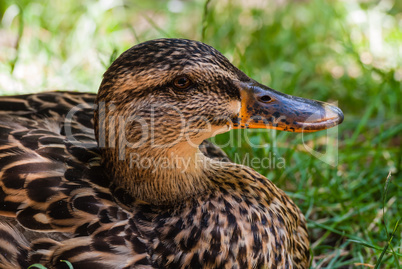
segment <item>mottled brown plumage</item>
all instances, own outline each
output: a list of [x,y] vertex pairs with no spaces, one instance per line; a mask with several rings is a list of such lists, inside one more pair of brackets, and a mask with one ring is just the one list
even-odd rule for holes
[[[225,154],[208,142],[200,143],[211,136],[228,130],[245,118],[240,118],[244,83],[253,83],[252,89],[260,87],[213,48],[199,42],[176,39],[162,39],[143,43],[128,50],[115,61],[105,74],[98,95],[66,92],[51,92],[20,96],[0,97],[0,215],[0,268],[24,268],[33,263],[40,263],[51,268],[62,268],[67,265],[59,260],[69,260],[75,269],[82,268],[307,268],[309,263],[309,244],[304,216],[288,196],[270,181],[250,168],[230,162]],[[274,115],[266,121],[275,129]],[[144,129],[153,133],[144,139]],[[149,165],[145,167],[140,163],[150,159]],[[266,95],[262,103],[268,103]],[[163,167],[163,161],[171,165]]]

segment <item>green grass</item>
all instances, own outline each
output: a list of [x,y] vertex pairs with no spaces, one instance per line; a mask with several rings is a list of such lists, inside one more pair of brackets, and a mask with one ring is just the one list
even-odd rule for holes
[[[36,268],[41,269],[46,269],[48,268],[40,264],[33,264],[31,265],[26,269]],[[71,263],[71,262],[64,260],[60,260],[60,262],[64,262],[69,269],[74,269],[72,264]]]
[[[313,257],[311,268],[402,268],[402,230],[400,226],[402,211],[402,179],[401,174],[402,152],[401,134],[402,130],[402,58],[401,53],[402,33],[401,29],[402,1],[321,1],[317,0],[297,1],[148,1],[109,1],[114,5],[108,5],[108,1],[89,1],[84,6],[78,1],[18,1],[2,0],[0,4],[0,94],[13,94],[58,89],[96,92],[103,72],[112,58],[138,42],[161,37],[179,37],[202,40],[218,49],[251,77],[278,90],[303,97],[327,101],[336,101],[345,114],[345,120],[338,130],[339,141],[337,155],[335,146],[327,153],[338,161],[335,166],[323,162],[306,151],[300,134],[266,131],[233,131],[215,138],[215,143],[224,144],[232,137],[232,143],[224,148],[232,158],[241,161],[244,156],[285,160],[285,167],[256,168],[291,196],[306,215],[310,232]],[[327,150],[325,142],[325,131],[304,137],[308,145],[323,153]],[[247,140],[264,147],[258,148],[250,147]]]

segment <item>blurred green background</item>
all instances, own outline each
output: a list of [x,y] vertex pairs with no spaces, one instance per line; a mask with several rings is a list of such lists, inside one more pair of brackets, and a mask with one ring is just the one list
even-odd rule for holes
[[[104,71],[115,57],[133,45],[146,40],[163,37],[177,37],[201,40],[219,50],[248,75],[261,82],[283,92],[308,98],[337,103],[345,114],[345,122],[326,137],[326,132],[305,136],[289,133],[269,131],[233,131],[213,139],[237,162],[242,162],[244,158],[271,157],[271,167],[253,167],[291,195],[308,219],[313,255],[311,268],[402,268],[402,231],[400,224],[402,213],[402,181],[401,170],[402,148],[401,138],[402,128],[402,1],[396,0],[327,1],[309,0],[298,1],[282,0],[207,0],[187,1],[183,0],[155,1],[102,0],[98,1],[24,0],[19,1],[1,0],[0,5],[0,94],[5,95],[50,90],[97,91]],[[303,144],[331,157],[327,161],[312,156]],[[285,162],[284,166],[273,165],[275,161]],[[263,147],[251,147],[249,142]]]

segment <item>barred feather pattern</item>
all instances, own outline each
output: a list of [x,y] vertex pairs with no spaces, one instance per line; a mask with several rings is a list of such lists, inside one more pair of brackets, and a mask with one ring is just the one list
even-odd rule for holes
[[16,268],[20,266],[25,267],[29,265],[27,262],[26,258],[28,254],[29,244],[25,238],[21,234],[16,231],[9,225],[5,223],[0,223],[0,265],[3,268]]
[[[19,266],[24,266],[28,263],[38,262],[55,267],[59,261],[57,251],[61,246],[73,249],[82,242],[88,243],[88,238],[83,241],[83,237],[76,240],[72,237],[87,236],[102,227],[101,223],[113,223],[129,219],[130,214],[116,205],[108,187],[110,183],[100,167],[100,158],[93,132],[93,102],[96,95],[60,92],[0,98],[0,214],[17,220],[17,225],[31,231],[29,237],[38,239],[32,242],[28,260],[22,262],[13,257],[13,263],[18,262]],[[79,109],[74,116],[70,128],[75,144],[66,138],[65,115],[79,105]],[[20,248],[27,245],[17,235],[17,229],[13,230],[4,226],[2,230],[14,239],[9,241],[20,242]],[[122,250],[116,247],[116,259],[120,259],[125,253],[130,260],[135,252],[130,252],[126,246]],[[79,261],[83,264],[97,263],[99,254],[93,251],[90,256]],[[108,257],[107,263],[116,264],[117,260]],[[58,242],[61,233],[66,241]],[[11,268],[2,261],[1,266],[5,268]],[[56,262],[50,260],[55,256]],[[97,241],[95,247],[101,244]],[[18,268],[16,263],[13,268]],[[110,228],[111,224],[105,225]]]

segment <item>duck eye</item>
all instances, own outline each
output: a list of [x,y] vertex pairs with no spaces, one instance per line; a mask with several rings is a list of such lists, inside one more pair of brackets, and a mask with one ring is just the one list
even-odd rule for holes
[[177,77],[174,81],[174,86],[179,89],[184,89],[188,88],[191,84],[191,83],[190,79],[185,76],[181,76]]

